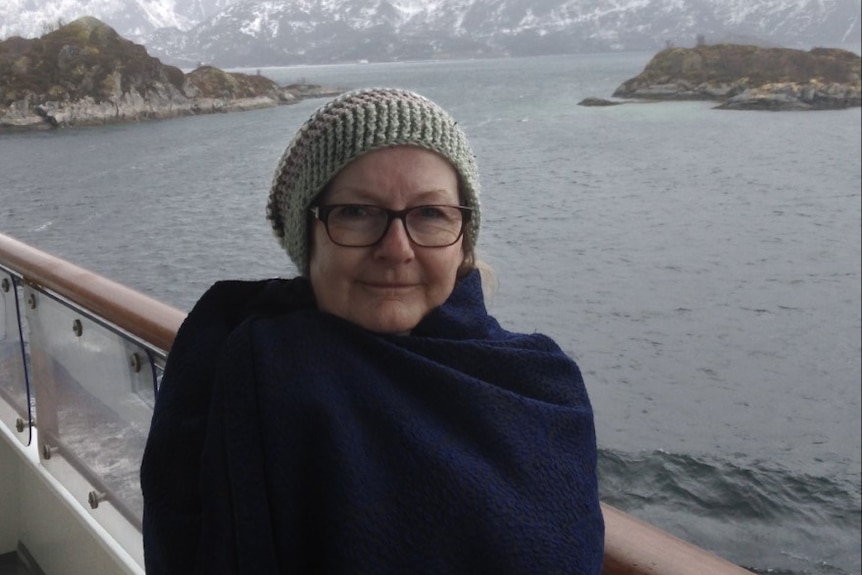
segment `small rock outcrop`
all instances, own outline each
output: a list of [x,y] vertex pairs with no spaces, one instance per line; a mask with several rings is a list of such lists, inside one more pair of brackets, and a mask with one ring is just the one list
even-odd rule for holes
[[580,101],[578,105],[589,107],[600,107],[621,105],[626,102],[620,101],[615,101],[599,98],[593,97],[589,97]]
[[815,48],[809,51],[781,48],[769,48],[732,44],[698,46],[694,48],[670,48],[657,53],[639,75],[626,81],[613,93],[614,97],[648,100],[714,100],[722,103],[717,108],[761,110],[816,110],[855,107],[862,105],[862,57],[849,51],[840,49]]
[[207,113],[246,110],[294,102],[304,98],[333,95],[342,91],[313,85],[281,87],[266,77],[226,72],[209,66],[203,66],[187,74],[148,55],[144,47],[122,38],[110,27],[95,18],[83,17],[35,39],[14,37],[0,43],[0,129],[25,129],[135,121]]

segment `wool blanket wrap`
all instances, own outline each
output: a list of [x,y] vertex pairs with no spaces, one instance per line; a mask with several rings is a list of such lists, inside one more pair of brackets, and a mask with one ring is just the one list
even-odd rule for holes
[[546,335],[508,333],[486,312],[477,271],[459,282],[448,301],[428,314],[409,336],[379,335],[316,309],[307,279],[217,283],[200,299],[184,323],[171,350],[155,409],[142,467],[145,560],[148,575],[233,574],[599,574],[602,566],[604,529],[597,491],[597,452],[592,409],[577,365]]

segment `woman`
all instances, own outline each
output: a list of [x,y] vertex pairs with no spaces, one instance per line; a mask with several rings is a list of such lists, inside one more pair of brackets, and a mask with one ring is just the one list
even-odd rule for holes
[[216,283],[198,302],[182,326],[168,358],[142,466],[145,554],[148,573],[600,573],[603,550],[603,523],[597,495],[595,434],[591,407],[577,366],[547,336],[506,332],[486,313],[474,252],[480,221],[478,173],[465,134],[445,111],[419,95],[402,90],[374,89],[349,92],[323,106],[299,129],[276,169],[266,213],[275,234],[301,273],[298,279]]

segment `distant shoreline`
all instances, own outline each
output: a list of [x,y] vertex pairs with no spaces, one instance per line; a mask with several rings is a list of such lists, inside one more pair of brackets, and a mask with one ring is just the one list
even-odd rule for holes
[[731,44],[705,45],[689,48],[667,48],[652,57],[640,74],[623,82],[612,94],[614,100],[592,97],[581,100],[578,105],[597,107],[637,102],[660,101],[705,100],[718,102],[716,108],[731,110],[798,111],[835,110],[862,106],[862,57],[853,52],[841,49],[820,47],[805,51],[787,48],[763,48],[747,45]]
[[[181,107],[173,106],[162,111],[155,109],[144,115],[133,117],[108,117],[96,114],[80,116],[73,122],[59,120],[44,108],[36,108],[40,111],[19,116],[13,119],[0,117],[0,134],[10,134],[37,131],[50,131],[58,129],[136,123],[157,120],[167,120],[184,117],[224,113],[230,113],[257,110],[292,104],[309,99],[333,97],[345,91],[339,88],[324,88],[317,85],[293,85],[283,88],[284,98],[277,99],[264,97],[239,99],[224,101],[208,98],[191,100],[188,106]],[[87,108],[87,102],[79,104]]]
[[244,111],[295,103],[304,99],[334,96],[345,90],[300,82],[281,86],[256,70],[256,74],[229,73],[213,66],[201,66],[187,73],[150,56],[144,47],[122,38],[110,27],[94,17],[82,17],[36,39],[12,38],[0,43],[0,68],[4,81],[0,86],[0,132],[6,133],[67,127],[113,124],[205,114]]

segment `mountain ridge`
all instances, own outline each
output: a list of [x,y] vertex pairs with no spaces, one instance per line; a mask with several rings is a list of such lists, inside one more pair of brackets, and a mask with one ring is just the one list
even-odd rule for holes
[[146,46],[149,52],[163,61],[185,68],[205,63],[223,67],[340,63],[344,62],[517,56],[629,50],[654,51],[670,46],[694,46],[698,37],[705,37],[710,43],[731,42],[804,48],[862,43],[860,6],[857,0],[642,0],[437,0],[431,3],[414,0],[264,0],[241,2],[234,0],[68,0],[59,4],[44,0],[8,0],[7,17],[0,20],[0,38],[47,25],[85,10],[117,29],[120,34]]

